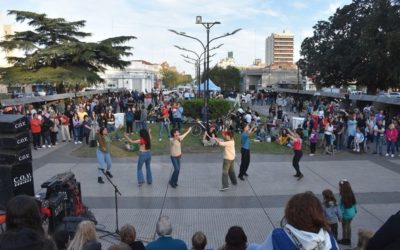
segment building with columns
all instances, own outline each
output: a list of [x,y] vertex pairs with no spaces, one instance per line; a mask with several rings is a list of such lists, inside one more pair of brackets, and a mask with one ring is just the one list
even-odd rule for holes
[[142,60],[133,60],[129,66],[122,70],[113,68],[108,68],[105,73],[100,76],[105,80],[105,84],[100,84],[102,88],[108,89],[119,88],[125,88],[131,91],[138,90],[136,91],[143,92],[150,91],[154,88],[160,88],[160,78],[161,80],[160,70],[161,66],[158,64],[153,64],[149,62]]

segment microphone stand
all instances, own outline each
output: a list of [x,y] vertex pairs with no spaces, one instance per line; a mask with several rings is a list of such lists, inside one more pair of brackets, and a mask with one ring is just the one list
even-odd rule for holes
[[118,195],[121,196],[123,196],[122,195],[117,186],[113,183],[111,179],[106,173],[103,169],[102,171],[103,175],[104,175],[109,183],[113,186],[114,190],[115,209],[115,214],[116,224],[115,222],[116,227],[115,232],[111,232],[106,230],[98,229],[96,230],[107,233],[103,235],[98,238],[103,238],[109,236],[111,236],[115,238],[120,238],[119,233],[118,214]]

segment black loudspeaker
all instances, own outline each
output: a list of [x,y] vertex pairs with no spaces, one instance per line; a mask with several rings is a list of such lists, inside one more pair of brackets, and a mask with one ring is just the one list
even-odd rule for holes
[[[30,138],[29,131],[25,131],[16,134],[0,134],[0,148],[3,149],[14,149],[12,150],[18,149],[29,148],[30,146]],[[1,129],[0,132],[1,133]]]
[[20,194],[24,194],[34,196],[33,174],[32,171],[32,162],[24,162],[26,163],[11,165],[0,165],[0,204],[5,206],[9,199],[15,196]]
[[33,172],[32,165],[32,156],[29,138],[29,121],[25,116],[19,115],[0,115],[0,204],[5,206],[9,199],[17,195],[24,194],[34,196]]
[[24,132],[29,130],[29,121],[26,116],[20,115],[0,115],[0,133],[3,134],[15,134],[20,132]]

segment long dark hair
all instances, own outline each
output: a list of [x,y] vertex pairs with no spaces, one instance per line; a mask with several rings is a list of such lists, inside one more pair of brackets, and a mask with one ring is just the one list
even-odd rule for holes
[[7,230],[17,230],[23,228],[29,228],[39,233],[44,235],[44,231],[42,227],[42,219],[40,213],[38,204],[36,200],[32,197],[25,195],[19,195],[14,197],[7,203],[6,210],[6,226]]
[[225,246],[225,250],[245,250],[247,246],[247,237],[242,227],[238,226],[232,226],[228,231],[226,235],[225,240],[226,245]]
[[150,150],[151,148],[151,143],[150,136],[147,130],[145,129],[141,129],[139,132],[140,138],[142,138],[145,142],[145,148],[146,150]]
[[347,180],[341,180],[339,183],[339,192],[341,197],[341,201],[343,204],[345,208],[350,208],[354,205],[356,204],[356,199],[350,184]]

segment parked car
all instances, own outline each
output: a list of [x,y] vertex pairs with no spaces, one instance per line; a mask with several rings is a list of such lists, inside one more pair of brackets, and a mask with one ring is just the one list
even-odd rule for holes
[[400,92],[392,92],[388,94],[388,97],[399,98],[400,98]]

